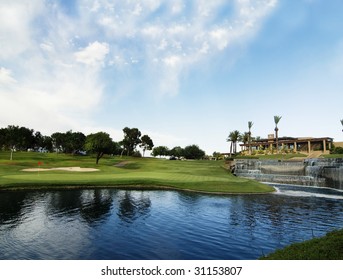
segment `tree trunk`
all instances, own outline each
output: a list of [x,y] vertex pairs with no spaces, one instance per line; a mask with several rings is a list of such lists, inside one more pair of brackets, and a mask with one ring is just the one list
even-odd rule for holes
[[278,142],[278,129],[276,126],[275,130],[276,142],[276,152],[279,153],[279,152],[278,145],[279,147]]
[[104,153],[102,152],[98,152],[96,159],[96,164],[98,164],[99,160],[100,160]]

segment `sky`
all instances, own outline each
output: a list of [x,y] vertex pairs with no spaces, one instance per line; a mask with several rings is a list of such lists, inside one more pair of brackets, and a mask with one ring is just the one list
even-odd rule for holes
[[332,137],[336,141],[343,141],[341,120],[343,116],[343,1],[339,0],[155,0],[29,0],[0,0],[0,127],[11,125],[25,126],[46,135],[70,130],[87,134],[103,131],[109,133],[114,141],[123,140],[123,127],[137,128],[144,134],[148,134],[156,146],[180,147],[195,144],[208,153],[229,151],[228,135],[232,130],[248,131],[248,120],[253,122],[252,135],[264,138],[274,132],[274,116],[283,116],[279,123],[279,137]]

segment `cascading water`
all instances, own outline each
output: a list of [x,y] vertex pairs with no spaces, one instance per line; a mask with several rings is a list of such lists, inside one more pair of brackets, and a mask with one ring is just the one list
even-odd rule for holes
[[274,184],[270,183],[276,190],[275,194],[278,195],[282,195],[296,197],[313,197],[322,198],[343,200],[343,191],[325,187],[302,186],[289,185],[285,184],[286,185],[280,184]]
[[251,178],[263,182],[271,182],[287,184],[291,184],[309,186],[327,187],[337,189],[343,190],[343,159],[307,159],[303,161],[289,161],[267,160],[266,161],[260,160],[251,160],[253,159],[245,160],[235,160],[236,165],[235,174],[241,177]]

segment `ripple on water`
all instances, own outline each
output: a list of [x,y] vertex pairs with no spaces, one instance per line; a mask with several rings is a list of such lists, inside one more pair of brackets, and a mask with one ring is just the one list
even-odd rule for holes
[[335,228],[343,226],[343,205],[342,200],[316,196],[305,196],[291,197],[287,195],[231,196],[210,196],[169,191],[157,191],[80,190],[59,192],[29,193],[16,199],[17,207],[6,213],[3,207],[0,226],[0,259],[255,259],[262,255],[291,243],[305,240],[316,236],[320,236]]

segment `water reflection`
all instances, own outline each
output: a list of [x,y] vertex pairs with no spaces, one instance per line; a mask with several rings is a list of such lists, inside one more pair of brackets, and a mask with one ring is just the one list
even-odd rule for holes
[[113,200],[111,192],[108,190],[94,189],[96,190],[89,190],[81,195],[82,201],[82,205],[80,208],[80,214],[83,219],[90,224],[99,222],[100,221],[102,222],[111,215],[110,211],[111,212]]
[[[172,191],[140,191],[107,189],[73,190],[38,192],[0,192],[0,259],[218,259],[255,259],[262,255],[288,244],[324,235],[328,231],[343,227],[343,199],[336,199],[319,196],[316,189],[315,196],[301,196],[287,195],[288,189],[280,186],[280,193],[265,195],[235,196],[212,196]],[[343,197],[343,193],[335,193],[330,195]]]
[[134,196],[131,191],[125,191],[123,197],[122,195],[119,199],[119,206],[117,216],[123,221],[127,223],[131,223],[135,221],[136,219],[141,218],[148,215],[150,210],[151,204],[151,202],[149,196],[145,195],[147,193],[143,192],[139,192],[138,195]]
[[22,208],[24,204],[24,202],[27,196],[27,193],[18,192],[15,196],[10,192],[4,192],[0,194],[0,223],[3,224],[14,224],[20,221],[22,214]]

